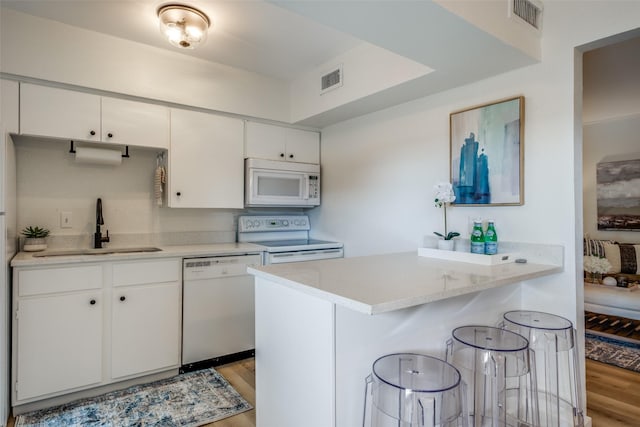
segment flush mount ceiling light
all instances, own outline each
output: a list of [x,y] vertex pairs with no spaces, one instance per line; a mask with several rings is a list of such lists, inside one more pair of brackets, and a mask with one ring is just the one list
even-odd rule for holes
[[172,4],[159,7],[157,12],[160,23],[160,30],[167,38],[171,44],[177,47],[185,49],[192,49],[199,44],[205,41],[210,23],[209,18],[202,12],[192,7],[183,5]]

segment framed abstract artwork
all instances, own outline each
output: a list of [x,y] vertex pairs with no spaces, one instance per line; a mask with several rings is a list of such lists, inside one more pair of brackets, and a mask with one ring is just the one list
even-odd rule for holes
[[597,225],[599,230],[611,230],[640,231],[640,159],[599,162],[596,170],[597,192],[597,214],[598,218]]
[[524,163],[524,97],[520,96],[450,113],[450,164],[451,181],[456,196],[455,205],[478,206],[492,205],[497,206],[524,205],[524,195],[523,171]]

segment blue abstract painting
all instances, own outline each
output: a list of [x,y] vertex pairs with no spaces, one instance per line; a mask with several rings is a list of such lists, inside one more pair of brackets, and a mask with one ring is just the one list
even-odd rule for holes
[[450,117],[451,180],[456,197],[455,205],[523,205],[523,143],[524,97],[517,97],[452,113]]

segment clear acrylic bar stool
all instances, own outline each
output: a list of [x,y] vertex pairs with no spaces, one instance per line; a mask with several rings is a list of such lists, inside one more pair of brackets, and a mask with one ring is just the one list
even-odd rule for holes
[[534,356],[528,347],[528,340],[519,334],[503,329],[487,326],[463,326],[453,330],[452,337],[447,343],[447,360],[460,371],[462,378],[468,385],[468,398],[471,423],[474,427],[539,426],[539,415],[537,407],[535,365],[531,360]]
[[529,341],[529,347],[535,352],[538,378],[538,403],[540,411],[541,425],[550,427],[569,426],[584,426],[584,419],[582,411],[578,353],[575,342],[576,332],[571,321],[562,317],[544,312],[517,310],[504,313],[503,327],[527,337]]
[[365,402],[363,427],[467,427],[467,420],[465,398],[465,386],[457,369],[445,361],[430,356],[408,353],[399,353],[382,356],[374,362],[371,374],[366,379]]

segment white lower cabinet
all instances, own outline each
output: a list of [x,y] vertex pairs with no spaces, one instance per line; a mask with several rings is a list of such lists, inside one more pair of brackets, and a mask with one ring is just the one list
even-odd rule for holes
[[26,298],[20,301],[17,321],[17,356],[16,397],[18,401],[101,383],[102,377],[102,331],[103,311],[102,290],[97,291],[84,291],[58,295],[48,295]]
[[[112,308],[111,323],[112,327],[111,360],[111,377],[115,379],[152,371],[179,366],[180,362],[181,324],[181,264],[177,261],[118,264],[114,266],[114,279],[119,276],[118,270],[124,268],[128,270],[137,269],[142,275],[145,271],[153,273],[165,268],[168,274],[164,277],[150,278],[150,280],[166,280],[163,282],[157,282],[133,284],[119,286],[115,282],[112,294]],[[135,272],[128,277],[136,276]]]
[[12,405],[16,406],[146,375],[176,369],[180,366],[181,319],[181,258],[95,263],[91,265],[76,264],[52,267],[24,267],[14,268],[13,326]]

